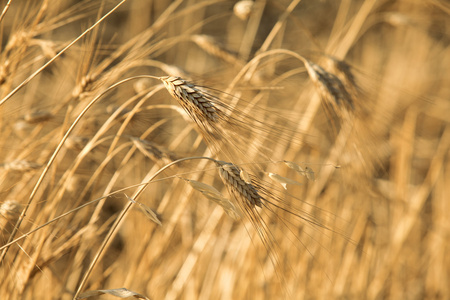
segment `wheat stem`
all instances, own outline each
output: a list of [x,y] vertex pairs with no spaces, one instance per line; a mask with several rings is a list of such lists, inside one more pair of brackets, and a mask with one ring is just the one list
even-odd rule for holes
[[[20,84],[12,91],[0,101],[0,106],[8,100],[15,94],[24,86],[29,82],[47,67],[67,50],[71,47],[88,33],[91,31],[106,18],[116,10],[120,6],[128,0],[122,0],[113,8],[96,22],[92,26],[87,29],[80,35],[65,47],[46,63],[32,74]],[[0,260],[1,262],[1,257]]]
[[[54,151],[41,174],[30,195],[28,201],[23,210],[9,238],[7,243],[11,242],[14,238],[16,233],[20,226],[25,216],[28,209],[33,201],[38,189],[43,181],[49,169],[55,160],[56,157],[60,151],[68,137],[78,123],[88,110],[104,95],[113,89],[129,81],[140,78],[157,78],[149,75],[141,75],[127,78],[110,86],[94,98],[83,110],[77,117],[73,122],[70,127],[67,131]],[[4,248],[0,256],[0,263],[2,262],[7,252],[9,247]]]
[[81,291],[90,275],[94,267],[107,247],[109,241],[113,239],[117,233],[119,227],[129,211],[135,203],[139,203],[136,200],[139,196],[145,189],[157,176],[170,167],[174,165],[185,161],[192,160],[204,159],[216,162],[218,161],[209,157],[198,156],[196,157],[191,157],[179,159],[166,165],[155,173],[148,179],[144,177],[143,183],[140,187],[134,194],[127,203],[115,221],[96,254],[84,276],[78,287],[76,292],[73,298],[75,300]]

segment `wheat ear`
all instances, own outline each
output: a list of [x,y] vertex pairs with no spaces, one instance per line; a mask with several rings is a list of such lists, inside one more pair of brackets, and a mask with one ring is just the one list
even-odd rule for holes
[[219,110],[212,102],[209,97],[196,86],[193,84],[179,77],[169,76],[159,78],[164,84],[169,93],[173,96],[197,123],[205,123],[205,121],[209,123],[216,123],[219,117]]
[[22,208],[21,204],[15,200],[6,200],[5,202],[0,205],[0,237],[9,235],[21,212]]
[[259,194],[257,190],[252,183],[247,181],[241,175],[243,173],[239,167],[231,163],[222,161],[216,161],[216,164],[219,168],[219,174],[222,180],[229,190],[236,198],[236,200],[242,199],[247,208],[254,208],[254,206],[262,207],[262,203],[261,199],[263,199]]
[[327,100],[328,104],[335,108],[336,112],[349,111],[354,111],[354,102],[352,97],[342,82],[338,77],[333,74],[326,71],[320,66],[308,60],[304,60],[307,71],[309,76],[319,90],[325,100]]

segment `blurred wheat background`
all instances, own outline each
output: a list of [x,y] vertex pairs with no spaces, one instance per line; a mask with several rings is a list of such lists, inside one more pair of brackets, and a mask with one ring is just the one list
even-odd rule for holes
[[[0,299],[117,299],[119,292],[147,299],[450,299],[450,293],[450,68],[450,3],[445,0],[266,0],[244,1],[218,0],[91,1],[59,0],[2,0],[0,71]],[[246,169],[234,180],[255,188],[264,199],[237,220],[239,198],[224,176]],[[173,161],[201,155],[235,164],[240,168],[203,159],[187,159],[163,170],[136,199],[132,196],[160,169]],[[196,120],[184,105],[196,97],[212,114],[209,121]],[[108,239],[107,235],[126,207],[130,208]],[[224,112],[217,121],[213,114]]]

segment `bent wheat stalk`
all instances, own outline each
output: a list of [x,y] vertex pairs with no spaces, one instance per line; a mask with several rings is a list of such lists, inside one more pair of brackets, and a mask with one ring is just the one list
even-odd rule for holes
[[[13,240],[29,208],[35,197],[38,190],[42,183],[50,168],[54,162],[58,154],[71,133],[74,129],[81,119],[86,113],[99,99],[110,91],[124,83],[133,80],[143,78],[156,78],[153,76],[141,75],[127,78],[112,85],[103,91],[93,99],[91,101],[83,110],[72,123],[61,140],[51,156],[34,187],[22,212],[8,239],[7,244]],[[2,262],[9,248],[10,247],[4,247],[0,256],[0,263]]]
[[[309,60],[303,56],[293,51],[285,49],[273,49],[258,54],[243,67],[233,80],[229,86],[229,90],[235,87],[241,80],[249,78],[257,66],[263,58],[270,56],[282,54],[291,56],[302,62],[307,70],[308,74],[326,105],[334,109],[334,113],[339,113],[348,114],[354,110],[354,100],[350,92],[340,78],[334,74],[326,71],[319,65]],[[349,77],[347,84],[356,84],[354,78]],[[339,70],[342,72],[347,71],[347,76],[349,75],[348,70]],[[350,90],[358,88],[356,87],[350,86]],[[342,68],[345,64],[341,62],[340,67]]]
[[[275,109],[261,108],[254,103],[238,98],[238,103],[229,103],[230,94],[225,93],[218,95],[219,91],[208,87],[201,87],[179,77],[167,76],[157,78],[163,82],[167,90],[177,101],[197,127],[205,142],[211,149],[214,155],[220,157],[226,157],[229,161],[240,162],[244,160],[252,160],[250,153],[254,153],[262,156],[267,160],[271,160],[273,152],[269,150],[275,141],[282,141],[286,143],[298,143],[296,133],[290,130],[290,126],[285,125],[289,120]],[[285,136],[289,132],[289,139]]]

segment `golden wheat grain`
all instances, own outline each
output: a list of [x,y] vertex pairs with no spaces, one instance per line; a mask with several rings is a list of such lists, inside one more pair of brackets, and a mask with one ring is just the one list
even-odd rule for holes
[[[230,194],[233,195],[236,205],[239,209],[239,213],[245,216],[246,221],[250,222],[251,226],[256,232],[267,254],[265,258],[273,268],[276,278],[282,286],[282,294],[289,299],[292,297],[287,281],[297,276],[293,270],[286,270],[285,268],[289,263],[283,256],[285,251],[279,244],[281,240],[274,233],[273,224],[286,234],[283,238],[289,238],[292,248],[300,250],[300,244],[303,244],[299,237],[297,230],[301,227],[300,223],[313,225],[318,228],[326,228],[322,220],[305,211],[301,210],[289,205],[283,198],[277,196],[278,191],[271,186],[256,177],[252,177],[235,164],[228,162],[220,161],[216,161],[220,177]],[[251,229],[247,227],[247,232]]]
[[[168,76],[159,78],[163,83],[169,93],[174,97],[190,118],[198,127],[199,132],[203,137],[205,141],[216,153],[224,149],[223,144],[229,137],[222,123],[225,119],[225,112],[221,109],[225,106],[214,96],[205,92],[200,88],[193,84],[179,77]],[[228,151],[226,147],[224,151]],[[222,104],[221,108],[218,107]]]

